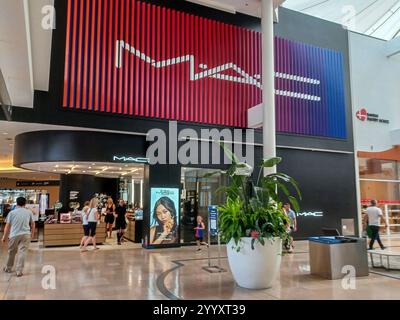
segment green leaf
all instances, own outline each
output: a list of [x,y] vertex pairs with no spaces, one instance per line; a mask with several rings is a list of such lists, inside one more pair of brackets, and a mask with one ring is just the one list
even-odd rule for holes
[[296,198],[292,196],[289,196],[288,199],[292,206],[295,212],[297,212],[301,209],[300,208],[299,204]]
[[270,168],[275,166],[282,162],[282,158],[278,157],[273,157],[275,158],[266,159],[262,161],[261,166],[263,168]]
[[255,241],[254,237],[251,241],[251,249],[254,250],[255,248],[254,247]]

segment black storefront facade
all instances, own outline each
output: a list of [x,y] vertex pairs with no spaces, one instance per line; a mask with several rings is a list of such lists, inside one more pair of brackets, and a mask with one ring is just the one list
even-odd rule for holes
[[[346,138],[335,138],[277,132],[277,154],[285,160],[277,169],[292,176],[299,182],[303,195],[303,199],[298,219],[299,229],[295,237],[301,239],[322,234],[323,227],[342,229],[342,219],[353,219],[355,227],[355,234],[358,234],[358,221],[353,139],[350,91],[347,32],[338,25],[287,10],[280,9],[280,23],[275,25],[275,34],[280,37],[342,52],[344,59],[344,85],[346,113]],[[146,135],[150,129],[158,128],[168,132],[169,124],[166,120],[147,117],[136,117],[98,112],[93,110],[82,110],[63,108],[64,75],[65,63],[64,58],[66,49],[67,1],[55,0],[57,16],[57,27],[54,31],[49,92],[36,91],[33,111],[14,107],[12,114],[12,121],[41,123],[113,131],[118,133],[83,131],[41,132],[27,133],[17,137],[15,143],[14,165],[19,166],[30,162],[89,161],[119,162],[113,157],[145,158],[149,143],[146,139]],[[182,191],[181,179],[182,167],[224,169],[225,165],[203,165],[199,164],[145,165],[145,178],[144,189],[149,191],[153,187],[175,188]],[[230,24],[259,31],[260,23],[258,19],[240,14],[232,15],[182,1],[148,1],[159,5]],[[201,129],[225,129],[234,130],[235,126],[212,125],[183,121],[177,121],[178,132],[184,129],[194,129],[201,137]],[[262,131],[255,130],[255,163],[260,162],[262,155]],[[143,201],[145,225],[149,224],[150,210],[150,192],[145,192]],[[63,197],[63,183],[67,186],[69,178],[62,177],[60,197]],[[143,234],[149,236],[149,230],[145,229]],[[177,148],[185,142],[180,141]]]

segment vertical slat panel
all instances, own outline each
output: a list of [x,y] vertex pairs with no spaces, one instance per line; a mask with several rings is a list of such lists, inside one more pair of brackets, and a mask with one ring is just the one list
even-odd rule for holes
[[[203,118],[200,117],[200,122],[208,123],[212,123],[212,83],[212,79],[207,77],[203,77],[204,89],[204,98],[203,103],[205,112]],[[213,41],[212,36],[212,21],[208,19],[204,19],[204,25],[205,29],[204,34],[203,46],[205,50],[205,55],[206,59],[204,60],[207,66],[207,70],[212,67],[212,45]]]
[[110,35],[110,10],[111,6],[110,4],[110,0],[104,0],[104,4],[102,10],[102,16],[104,20],[103,24],[102,33],[102,46],[99,50],[101,53],[101,69],[99,77],[101,77],[101,85],[100,106],[100,110],[103,112],[107,110],[108,93],[107,88],[107,83],[106,79],[108,78],[108,73],[107,62],[108,52],[106,51],[108,43],[108,39],[107,35]]
[[78,0],[74,0],[72,3],[73,3],[73,16],[72,37],[71,41],[72,43],[71,48],[72,46],[71,61],[71,66],[70,70],[71,76],[69,89],[70,93],[69,98],[69,107],[72,108],[76,108],[75,100],[76,90],[76,67],[77,45],[76,45],[78,30],[77,31],[78,8],[79,4]]
[[[140,89],[140,104],[139,108],[140,112],[139,115],[144,117],[145,113],[145,105],[148,101],[145,101],[145,90],[146,86],[145,82],[146,64],[144,60],[140,58],[140,85],[139,83]],[[141,29],[141,35],[140,46],[138,47],[142,54],[146,51],[146,36],[145,38],[146,33]],[[146,25],[146,3],[141,3],[141,22],[140,26]]]
[[[136,56],[131,54],[129,60],[129,66],[130,64],[129,73],[130,82],[129,89],[129,115],[133,115],[134,113],[134,101],[135,93],[134,95],[135,85],[135,66]],[[131,10],[130,29],[129,43],[132,47],[136,49],[135,46],[135,20],[136,8],[136,4],[135,0],[129,0],[130,2]]]
[[[189,85],[186,76],[188,63],[184,63],[181,68],[180,91],[181,95],[180,99],[181,107],[181,120],[185,121],[187,116],[186,96],[189,89]],[[185,42],[187,37],[186,22],[189,14],[180,13],[180,31],[181,29],[180,45],[181,55],[184,56],[188,54],[187,47],[185,49]],[[186,46],[188,43],[186,41]]]
[[69,94],[70,94],[69,90],[71,82],[70,65],[71,67],[70,61],[71,63],[71,24],[72,26],[71,19],[73,18],[72,13],[72,2],[74,1],[70,0],[72,1],[68,1],[67,11],[67,15],[66,38],[66,51],[65,56],[64,77],[64,81],[63,102],[63,106],[65,107],[69,107]]
[[[219,86],[220,98],[220,105],[218,115],[219,113],[219,122],[221,125],[225,125],[226,115],[226,101],[225,101],[228,88],[229,81],[224,81],[223,83],[221,82]],[[220,50],[220,61],[221,61],[227,64],[228,60],[226,57],[227,46],[226,45],[226,24],[222,23],[220,27],[220,42],[222,46],[222,50]]]
[[[178,63],[176,68],[175,83],[175,119],[178,120],[182,120],[181,99],[181,73],[182,63]],[[180,28],[181,15],[179,11],[177,11],[175,15],[175,31],[174,33],[176,41],[175,47],[176,57],[181,57],[182,54],[180,46],[182,34]]]
[[[201,36],[200,36],[202,31],[200,28],[200,19],[197,15],[194,18],[194,26],[192,29],[192,33],[194,40],[195,49],[194,53],[194,57],[198,57],[197,59],[203,58],[200,54],[200,46],[199,48],[200,42]],[[194,100],[192,118],[191,120],[197,122],[198,120],[197,113],[200,107],[199,102],[200,101],[199,94],[199,85],[200,81],[194,81],[193,84],[195,92],[194,93]],[[195,63],[194,67],[195,73],[197,69],[198,71],[197,63]]]
[[[100,95],[104,94],[100,84],[100,60],[103,53],[101,49],[101,27],[103,23],[104,27],[106,25],[105,20],[103,20],[101,16],[102,12],[102,8],[105,1],[97,1],[96,4],[96,16],[95,23],[92,30],[96,30],[95,33],[96,34],[95,41],[96,50],[95,51],[95,66],[94,68],[92,94],[93,92],[93,106],[95,111],[100,111]],[[102,21],[102,23],[99,22]]]
[[[255,57],[256,57],[255,53],[254,40],[254,35],[255,33],[252,29],[249,33],[249,37],[250,45],[249,49],[250,51],[250,58],[249,56],[250,62],[250,67],[251,73],[250,75],[254,77],[257,72],[256,73],[255,64]],[[248,108],[252,108],[256,105],[255,100],[255,92],[258,88],[254,85],[252,85],[251,88],[250,98]],[[248,122],[247,120],[246,127],[248,126]]]
[[[162,7],[161,32],[163,32],[162,36],[161,55],[161,59],[163,62],[166,58],[166,38],[164,33],[166,29],[166,9]],[[165,68],[161,68],[161,118],[165,118],[166,114],[165,107],[166,102],[165,101],[165,97],[166,77],[166,73]]]
[[[198,95],[199,99],[199,107],[196,111],[196,117],[195,122],[203,122],[207,118],[207,114],[208,110],[206,109],[207,87],[205,82],[204,77],[198,82],[200,86]],[[199,43],[199,47],[201,54],[201,59],[197,60],[207,64],[208,63],[207,59],[208,55],[208,47],[206,44],[207,31],[207,27],[206,22],[204,18],[200,17],[199,21],[200,35]],[[199,70],[200,72],[204,70]]]
[[[187,63],[185,69],[185,83],[187,83],[187,88],[185,94],[185,121],[190,121],[190,104],[192,96],[192,88],[190,78],[189,80],[190,74],[190,70],[189,63]],[[193,54],[193,50],[192,43],[191,45],[192,40],[190,36],[190,15],[186,13],[183,27],[185,30],[185,38],[184,42],[185,54],[189,55]]]
[[[171,68],[170,66],[166,66],[166,81],[165,85],[166,85],[165,107],[166,117],[167,119],[171,119],[171,105],[170,101],[171,97]],[[166,14],[166,59],[171,59],[171,10],[167,7]]]
[[112,112],[115,113],[117,112],[118,98],[118,70],[115,69],[115,58],[116,60],[115,44],[118,38],[120,25],[119,27],[118,21],[120,10],[120,0],[114,0],[114,17],[113,24],[114,30],[112,40],[112,57],[111,61],[112,85],[111,89],[112,99],[111,101],[112,105]]
[[[149,62],[145,60],[145,82],[144,105],[145,107],[144,112],[144,116],[148,117],[150,116],[151,102],[150,90],[151,74],[151,66]],[[146,22],[144,25],[146,28],[146,44],[144,52],[146,56],[150,56],[151,58],[151,40],[150,42],[151,36],[151,6],[148,2],[146,5]]]
[[[192,15],[190,15],[190,21],[187,27],[188,35],[190,31],[190,55],[195,55],[196,53],[195,47],[196,43],[195,34],[195,17]],[[195,97],[196,91],[194,85],[194,81],[189,80],[189,84],[190,92],[189,90],[190,104],[189,113],[187,119],[187,121],[193,121],[194,110],[196,102],[196,95]],[[189,78],[191,74],[189,69],[189,71]]]
[[[131,57],[129,51],[125,49],[124,52],[124,77],[123,90],[124,94],[123,99],[123,105],[122,114],[128,114],[129,102],[129,81],[130,65]],[[131,46],[130,37],[130,19],[131,15],[129,2],[131,0],[125,0],[124,9],[125,14],[124,17],[124,35],[123,40]]]
[[[123,83],[127,60],[125,58],[125,50],[123,50],[122,59],[123,67],[122,67],[118,69],[114,69],[114,72],[117,71],[117,90],[118,94],[117,105],[117,111],[120,115],[122,113],[123,101],[124,92],[123,94],[124,87]],[[119,0],[119,20],[117,20],[119,23],[119,29],[115,41],[122,40],[124,40],[124,33],[125,27],[124,29],[125,17],[125,4],[126,0]]]
[[[151,6],[151,22],[150,43],[151,54],[150,55],[151,59],[155,59],[156,41],[156,34],[155,30],[156,26],[156,6]],[[152,66],[150,66],[150,90],[150,117],[154,118],[155,114],[155,83],[156,79],[155,74],[155,68]]]
[[[234,123],[234,119],[236,110],[235,100],[236,102],[235,90],[235,86],[234,82],[230,81],[229,110],[229,120],[228,125],[233,127]],[[235,62],[236,61],[234,38],[234,30],[232,25],[229,25],[229,33],[230,37],[229,38],[230,48],[229,53],[230,51],[231,62]]]
[[88,88],[89,92],[88,103],[88,109],[93,110],[93,106],[94,102],[93,103],[94,90],[93,86],[94,80],[94,73],[95,51],[95,40],[94,42],[96,32],[95,25],[95,20],[97,11],[97,7],[96,6],[97,2],[95,1],[91,1],[90,8],[90,29],[89,33],[90,37],[90,46],[89,73],[88,75],[89,79]]
[[[170,118],[174,120],[176,120],[176,106],[175,93],[176,87],[175,89],[176,79],[176,65],[172,64],[170,68],[170,88],[169,92],[170,100]],[[171,49],[169,58],[172,59],[176,57],[176,33],[175,35],[176,29],[176,12],[175,10],[171,10],[170,19],[171,26],[170,33],[170,45]]]
[[81,104],[82,109],[87,109],[88,84],[88,69],[89,49],[90,51],[89,44],[90,44],[89,39],[89,35],[90,13],[90,0],[85,0],[84,29],[83,40],[84,44],[83,59],[83,64],[82,87],[82,106]]
[[[155,56],[156,61],[161,61],[161,32],[162,34],[161,25],[161,7],[158,6],[156,12],[157,16],[156,17],[156,28],[155,32],[156,38],[156,42],[155,49],[156,47]],[[155,68],[156,76],[155,96],[156,100],[155,105],[155,116],[158,118],[161,114],[160,109],[161,111],[161,98],[160,100],[161,92],[161,75],[160,68]]]
[[[141,65],[140,58],[135,55],[135,105],[134,112],[135,116],[139,116],[140,114],[140,73]],[[140,50],[141,46],[141,33],[140,29],[141,17],[141,4],[138,0],[136,3],[135,18],[136,24],[135,47],[136,50]]]
[[[217,124],[216,117],[216,112],[217,108],[216,101],[216,96],[218,93],[216,89],[218,84],[221,80],[218,80],[214,78],[207,78],[207,79],[211,85],[209,93],[210,95],[210,105],[211,113],[209,117],[209,122],[207,123],[213,124]],[[210,37],[211,43],[210,47],[211,55],[211,64],[208,68],[213,68],[219,65],[219,62],[217,58],[217,54],[216,49],[214,44],[220,42],[217,42],[217,32],[218,26],[216,20],[209,20],[210,30]]]
[[83,48],[83,43],[84,21],[84,0],[80,0],[80,8],[78,30],[79,30],[78,51],[78,57],[77,76],[77,80],[76,97],[75,106],[80,109],[82,105],[81,101],[82,93],[82,84],[83,86],[82,80]]
[[116,45],[113,45],[113,39],[114,25],[113,21],[115,8],[114,7],[115,0],[110,0],[109,3],[110,12],[107,13],[108,17],[108,41],[107,45],[108,49],[108,54],[106,58],[107,66],[107,76],[105,80],[107,84],[107,91],[106,98],[107,96],[106,107],[106,112],[111,112],[112,108],[112,73],[114,61],[112,61],[113,55],[113,49]]

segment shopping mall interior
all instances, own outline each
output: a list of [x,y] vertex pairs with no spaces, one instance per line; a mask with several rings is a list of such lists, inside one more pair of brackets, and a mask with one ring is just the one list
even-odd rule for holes
[[[387,300],[400,299],[400,80],[400,0],[171,0],[0,0],[0,236],[4,238],[0,246],[0,300]],[[22,235],[31,235],[29,246],[16,241],[21,197],[27,199],[23,206],[31,213],[31,228]],[[230,155],[225,146],[230,146],[239,160],[224,162]],[[54,278],[46,288],[42,277],[54,273]],[[16,256],[16,267],[8,265],[13,249]],[[371,239],[378,240],[378,234],[384,245],[371,247]],[[266,159],[276,160],[269,166]]]

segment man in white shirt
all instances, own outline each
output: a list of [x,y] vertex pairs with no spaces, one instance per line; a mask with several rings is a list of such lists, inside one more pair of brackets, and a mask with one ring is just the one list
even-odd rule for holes
[[16,268],[16,275],[19,277],[23,275],[24,261],[31,241],[31,237],[33,237],[35,228],[35,224],[32,211],[25,208],[26,203],[26,199],[22,197],[17,199],[17,208],[9,213],[5,222],[7,222],[2,240],[4,242],[8,241],[8,255],[7,264],[3,271],[11,274],[15,259],[18,252]]
[[[371,205],[366,210],[366,216],[365,214],[368,224],[368,225],[371,230],[371,240],[369,246],[369,250],[373,250],[373,246],[376,239],[382,250],[386,249],[385,248],[381,241],[379,234],[380,227],[381,223],[381,219],[383,216],[381,209],[377,207],[377,201],[375,200],[371,200]],[[383,219],[385,227],[387,227],[386,221],[384,220]]]

